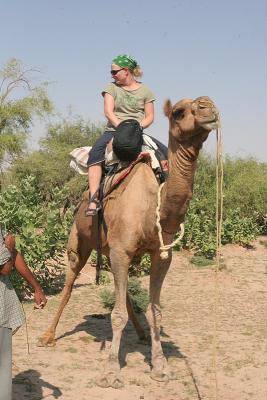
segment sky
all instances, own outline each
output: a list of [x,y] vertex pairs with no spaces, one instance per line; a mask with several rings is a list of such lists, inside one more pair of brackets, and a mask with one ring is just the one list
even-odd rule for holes
[[[221,114],[223,146],[224,153],[234,157],[253,157],[260,161],[267,162],[266,129],[265,119],[267,115],[267,0],[158,0],[114,0],[110,1],[70,0],[0,0],[1,19],[0,30],[0,68],[11,58],[16,57],[27,67],[41,70],[40,79],[50,81],[48,93],[56,108],[65,117],[71,112],[95,123],[105,121],[101,91],[111,81],[110,72],[111,60],[120,53],[130,54],[138,61],[144,72],[142,80],[155,93],[155,123],[146,131],[167,145],[168,137],[168,121],[162,110],[164,102],[168,97],[174,103],[183,98],[195,98],[206,94],[215,102]],[[34,148],[46,130],[43,124],[38,123],[33,127],[30,145]],[[215,134],[211,134],[204,146],[205,150],[215,155]]]

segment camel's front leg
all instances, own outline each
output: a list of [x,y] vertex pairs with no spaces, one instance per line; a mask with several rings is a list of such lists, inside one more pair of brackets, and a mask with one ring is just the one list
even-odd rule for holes
[[[144,343],[148,343],[149,339],[146,334],[137,317],[135,311],[134,311],[132,302],[128,292],[127,290],[126,300],[126,304],[129,318],[131,320],[140,341],[140,342]],[[110,259],[109,262],[109,266],[111,266],[110,263]]]
[[150,326],[152,350],[152,367],[151,378],[160,381],[167,381],[175,378],[168,368],[167,361],[163,353],[160,338],[161,321],[162,317],[160,305],[160,294],[163,282],[171,262],[171,252],[169,253],[169,257],[165,260],[161,260],[158,252],[151,255],[150,291],[150,302],[147,311],[147,318]]
[[115,305],[111,314],[111,318],[113,337],[109,356],[106,365],[104,373],[97,380],[97,384],[102,387],[108,387],[119,388],[123,386],[123,382],[120,373],[120,367],[118,358],[122,332],[128,320],[128,316],[126,304],[126,299],[128,275],[128,270],[130,262],[130,258],[122,251],[111,249],[110,253],[111,267],[114,276],[115,292]]

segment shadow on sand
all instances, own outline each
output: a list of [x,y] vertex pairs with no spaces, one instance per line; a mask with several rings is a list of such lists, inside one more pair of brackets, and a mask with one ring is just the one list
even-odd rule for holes
[[[76,326],[73,330],[65,332],[65,333],[57,338],[57,341],[70,336],[78,332],[85,332],[94,337],[94,341],[101,343],[101,348],[104,349],[106,342],[112,340],[111,317],[110,312],[106,314],[93,314],[84,316],[84,321]],[[128,322],[123,332],[121,343],[119,358],[121,369],[126,365],[126,358],[129,353],[139,352],[144,356],[144,360],[151,368],[151,347],[149,343],[145,343],[140,341],[130,320]],[[167,360],[171,358],[183,359],[187,370],[195,389],[198,400],[202,400],[199,391],[193,371],[187,358],[179,349],[179,347],[172,341],[171,341],[169,336],[161,327],[161,335],[163,352]],[[145,330],[148,337],[149,337],[149,327],[146,319],[145,314],[138,314],[139,321]]]
[[[103,343],[103,348],[106,341],[112,341],[112,334],[110,313],[105,314],[93,314],[84,316],[85,321],[77,325],[73,330],[65,332],[65,333],[57,338],[57,341],[74,334],[78,332],[85,332],[94,337],[94,341]],[[150,347],[149,343],[143,343],[138,339],[131,321],[128,322],[123,332],[121,349],[119,358],[121,367],[124,367],[126,364],[125,360],[128,353],[139,351],[145,356],[145,361],[150,364],[151,359],[150,356]],[[170,357],[183,358],[185,357],[180,353],[179,349],[173,342],[164,340],[162,343],[164,354],[168,359]],[[139,323],[144,327],[148,337],[149,337],[149,329],[146,318],[144,314],[138,314]],[[161,338],[169,338],[162,328],[161,331]]]
[[26,399],[39,400],[45,398],[43,394],[43,388],[51,389],[52,393],[48,396],[51,397],[52,395],[54,399],[58,399],[62,394],[61,390],[57,387],[42,379],[40,374],[37,370],[30,369],[19,373],[13,378],[13,393],[12,400],[21,400]]

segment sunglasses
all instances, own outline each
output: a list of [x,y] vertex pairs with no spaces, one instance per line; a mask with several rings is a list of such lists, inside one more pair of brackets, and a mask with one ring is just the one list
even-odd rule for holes
[[124,69],[125,68],[120,68],[122,69],[115,70],[111,70],[110,72],[112,76],[114,76],[120,71]]

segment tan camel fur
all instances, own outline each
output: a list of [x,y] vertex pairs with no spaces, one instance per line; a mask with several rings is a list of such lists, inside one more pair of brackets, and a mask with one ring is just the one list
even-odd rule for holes
[[[160,294],[163,282],[171,262],[172,255],[170,250],[167,259],[162,260],[160,256],[158,234],[156,223],[157,194],[159,186],[151,168],[145,163],[138,163],[124,182],[109,195],[104,204],[104,216],[107,227],[107,238],[103,233],[103,253],[109,256],[114,277],[116,302],[111,316],[113,335],[111,347],[105,370],[96,383],[100,386],[117,388],[123,386],[118,357],[122,332],[130,315],[139,336],[144,338],[144,333],[134,315],[127,293],[128,269],[133,257],[147,253],[151,254],[150,288],[149,292],[150,300],[146,315],[150,326],[152,353],[151,361],[152,365],[151,378],[161,381],[166,381],[173,378],[162,350],[160,338],[161,313],[160,304]],[[168,244],[172,242],[176,233],[184,219],[192,194],[193,182],[198,154],[210,131],[216,128],[218,123],[218,112],[212,101],[207,97],[200,97],[195,100],[185,99],[180,101],[173,106],[169,99],[164,106],[164,112],[169,120],[169,175],[162,191],[160,213],[164,244]],[[86,262],[91,252],[96,246],[96,220],[85,216],[85,210],[88,200],[84,198],[76,215],[69,239],[68,247],[69,269],[60,306],[51,326],[41,339],[43,345],[52,344],[55,339],[55,331],[61,314],[70,297],[74,281]]]

